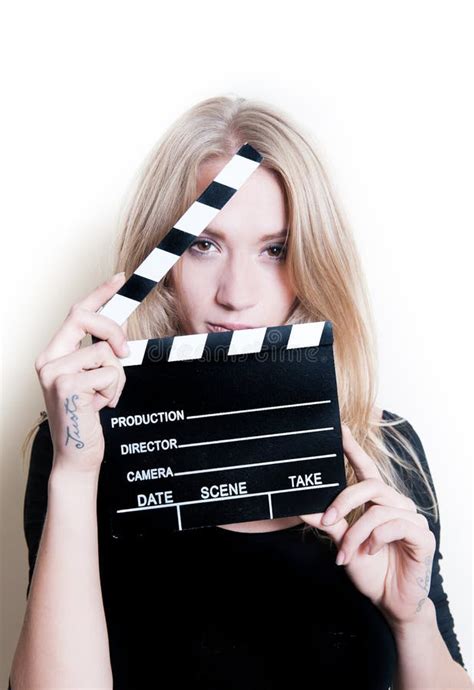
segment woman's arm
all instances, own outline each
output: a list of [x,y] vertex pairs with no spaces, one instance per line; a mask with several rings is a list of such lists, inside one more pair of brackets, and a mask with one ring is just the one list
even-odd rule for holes
[[107,629],[101,591],[98,554],[97,513],[96,503],[99,472],[80,472],[66,469],[65,463],[55,463],[48,482],[48,502],[46,516],[31,583],[24,621],[15,653],[10,676],[12,690],[66,687],[113,688]]
[[398,663],[395,681],[394,690],[445,690],[472,689],[473,685],[465,669],[453,659],[440,633],[436,620],[435,606],[429,597],[423,604],[418,621],[401,626],[391,625],[396,642],[398,654]]
[[[473,687],[468,674],[453,658],[441,634],[437,621],[436,602],[428,598],[431,591],[444,610],[439,619],[446,618],[447,601],[439,587],[441,580],[431,589],[429,585],[432,570],[438,575],[439,545],[439,534],[430,529],[430,521],[418,511],[414,499],[401,493],[385,482],[375,461],[359,446],[347,426],[342,425],[344,451],[356,474],[358,482],[345,488],[334,500],[326,512],[302,517],[315,527],[326,531],[334,540],[338,548],[337,564],[345,566],[346,572],[360,592],[369,598],[384,615],[394,634],[398,651],[397,690],[450,690]],[[350,526],[344,517],[352,510],[369,502],[373,504]]]
[[[130,354],[125,335],[119,324],[97,312],[123,285],[125,274],[120,272],[71,306],[61,326],[35,360],[35,368],[45,401],[48,423],[41,422],[33,445],[25,502],[25,535],[29,546],[30,578],[27,608],[10,675],[12,690],[31,690],[40,688],[113,688],[113,681],[108,636],[100,579],[97,504],[99,479],[105,444],[99,412],[105,406],[116,407],[126,380],[120,357]],[[81,347],[81,342],[86,332],[98,339],[93,345]]]
[[[448,598],[444,589],[440,568],[440,562],[443,557],[440,551],[441,534],[440,519],[435,521],[430,514],[428,518],[429,527],[435,536],[436,543],[428,597],[423,603],[416,623],[401,625],[395,623],[391,625],[397,645],[399,660],[394,690],[402,690],[424,688],[472,688],[472,683],[463,665],[462,655],[454,628],[454,622],[450,611]],[[419,436],[411,424],[405,419],[404,426],[407,436],[414,446],[438,504],[436,491],[424,448]],[[415,480],[402,472],[403,480],[411,489],[419,505],[428,506],[430,502],[425,486],[419,479]]]

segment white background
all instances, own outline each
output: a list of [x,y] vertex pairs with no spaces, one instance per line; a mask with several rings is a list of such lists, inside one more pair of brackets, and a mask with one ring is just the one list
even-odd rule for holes
[[380,361],[379,405],[407,418],[421,437],[430,464],[441,507],[442,572],[464,658],[472,673],[471,642],[472,543],[471,492],[472,432],[472,289],[472,130],[472,4],[468,2],[297,2],[246,2],[151,3],[135,2],[12,2],[4,7],[2,35],[2,186],[5,202],[2,214],[3,342],[2,396],[3,450],[1,471],[2,611],[2,651],[0,687],[5,686],[24,611],[27,577],[27,557],[21,517],[26,473],[20,458],[20,444],[29,425],[44,405],[33,362],[64,318],[70,305],[112,273],[110,249],[116,235],[118,217],[137,169],[158,137],[184,110],[205,97],[232,93],[262,99],[281,107],[312,131],[335,191],[356,238],[362,257],[376,318]]

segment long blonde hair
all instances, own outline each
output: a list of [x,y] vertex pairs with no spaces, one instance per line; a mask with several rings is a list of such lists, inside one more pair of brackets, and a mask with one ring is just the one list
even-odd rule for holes
[[[280,177],[287,200],[289,230],[286,259],[289,272],[297,297],[296,305],[285,324],[329,320],[333,323],[335,363],[341,421],[349,426],[355,439],[375,461],[385,481],[402,493],[409,495],[396,466],[421,477],[432,505],[417,506],[420,512],[431,513],[438,519],[437,501],[426,472],[412,443],[397,427],[407,421],[402,418],[390,421],[375,417],[373,412],[378,384],[375,332],[364,274],[352,234],[336,203],[334,195],[310,134],[279,109],[262,101],[235,96],[218,96],[201,101],[181,115],[159,140],[145,161],[122,221],[116,249],[116,271],[125,271],[127,279],[196,198],[199,166],[212,157],[231,157],[245,141],[255,147],[264,157],[262,165],[274,170]],[[126,322],[128,340],[163,337],[183,333],[169,272]],[[347,484],[354,484],[358,480],[346,458]],[[348,515],[348,521],[351,525],[365,511],[363,505]],[[36,424],[23,445],[25,454]]]

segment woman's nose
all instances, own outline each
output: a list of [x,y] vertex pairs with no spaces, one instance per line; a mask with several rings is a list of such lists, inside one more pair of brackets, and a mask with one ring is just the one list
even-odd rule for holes
[[237,311],[242,311],[250,308],[258,302],[259,298],[259,293],[258,282],[254,273],[256,267],[251,267],[250,263],[241,259],[238,261],[229,261],[223,269],[220,275],[216,298],[217,302],[229,309]]

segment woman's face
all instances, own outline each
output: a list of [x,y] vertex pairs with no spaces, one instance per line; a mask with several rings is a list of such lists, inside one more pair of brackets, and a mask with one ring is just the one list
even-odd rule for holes
[[[284,244],[287,233],[287,213],[284,193],[276,173],[260,165],[213,220],[188,248],[171,270],[171,282],[175,289],[183,332],[189,334],[221,330],[218,326],[231,330],[284,324],[289,315],[296,297],[288,280]],[[202,164],[198,180],[198,192],[202,193],[229,159],[221,158]]]

